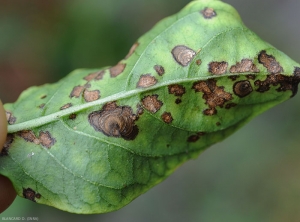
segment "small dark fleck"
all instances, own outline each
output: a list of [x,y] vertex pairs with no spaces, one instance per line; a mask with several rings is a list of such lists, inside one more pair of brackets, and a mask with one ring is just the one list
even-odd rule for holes
[[40,105],[39,104],[38,108],[43,109],[45,107],[45,103],[44,103]]
[[168,124],[172,122],[173,120],[173,118],[170,112],[164,112],[161,116],[161,117],[164,122]]
[[179,98],[177,98],[175,101],[176,104],[179,104],[183,101]]
[[61,107],[60,106],[60,110],[63,110],[71,107],[72,105],[72,103],[68,103],[66,104]]
[[161,76],[165,73],[165,71],[163,67],[159,65],[156,65],[155,64],[154,69],[160,77]]
[[202,63],[201,59],[197,59],[196,62],[196,63],[199,67]]
[[41,198],[41,194],[37,193],[32,189],[30,188],[26,188],[28,189],[23,188],[23,197],[34,202],[36,202],[35,198],[39,198],[37,199]]
[[77,115],[77,114],[74,113],[69,115],[69,119],[73,120],[76,119]]

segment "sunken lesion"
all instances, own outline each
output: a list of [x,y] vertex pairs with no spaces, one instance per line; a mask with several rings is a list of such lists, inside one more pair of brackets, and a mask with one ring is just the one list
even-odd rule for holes
[[104,73],[105,75],[105,70],[101,70],[101,71],[96,72],[88,74],[88,75],[83,78],[85,80],[89,82],[93,80],[97,80],[95,81],[103,79]]
[[6,113],[6,115],[7,123],[10,125],[16,124],[15,123],[17,119],[13,114],[11,111],[5,111]]
[[217,14],[215,10],[213,8],[209,7],[205,7],[204,9],[199,12],[203,15],[203,17],[206,19],[211,19],[217,16]]
[[72,97],[78,98],[80,97],[82,92],[86,89],[86,86],[85,86],[77,85],[79,86],[74,86],[70,94],[70,98],[74,98]]
[[132,107],[126,106],[118,106],[114,101],[109,103],[105,104],[101,110],[90,113],[88,117],[88,120],[90,124],[95,130],[100,132],[107,136],[111,137],[122,138],[126,140],[134,140],[138,134],[139,131],[137,125],[134,124],[137,119],[137,115],[133,113]]
[[235,82],[235,84],[233,86],[233,91],[235,94],[236,95],[241,98],[246,96],[250,94],[253,90],[253,89],[250,82],[247,80],[243,80],[245,81],[241,81]]
[[280,86],[275,90],[279,92],[290,90],[292,93],[291,97],[295,96],[298,90],[298,85],[300,81],[300,76],[295,75],[293,76],[285,76],[281,74],[271,74],[273,75],[268,75],[265,80],[257,80],[253,83],[258,87],[256,91],[262,93],[263,93],[269,90],[271,86]]
[[69,115],[69,119],[71,120],[75,120],[77,118],[77,114],[75,113],[73,113]]
[[196,93],[197,92],[202,92],[203,94],[202,98],[205,100],[205,104],[207,104],[209,108],[204,110],[203,113],[206,115],[210,115],[208,116],[215,115],[217,112],[217,107],[223,108],[224,104],[229,101],[233,99],[232,95],[229,93],[225,91],[223,86],[217,86],[217,81],[214,79],[208,79],[210,80],[202,81],[198,81],[193,84],[192,89],[194,89]]
[[175,61],[180,65],[184,67],[190,64],[190,63],[195,56],[196,54],[196,52],[192,49],[184,45],[178,45],[174,47],[171,52]]
[[30,188],[23,188],[23,197],[26,199],[30,200],[34,202],[36,202],[36,199],[40,199],[41,198],[41,194],[37,193],[37,192]]
[[221,75],[226,73],[227,71],[228,63],[224,61],[219,62],[215,61],[211,61],[213,62],[210,62],[208,66],[209,66],[208,69],[209,72],[214,75]]
[[150,74],[145,74],[141,75],[137,84],[137,88],[146,88],[154,85],[157,84],[158,80],[153,76]]
[[22,138],[27,142],[33,143],[37,145],[41,145],[49,149],[56,143],[56,139],[51,135],[49,131],[41,131],[39,132],[39,136],[38,138],[32,130],[25,130],[17,132],[17,135]]
[[156,72],[159,76],[161,76],[165,74],[165,70],[163,66],[159,65],[156,65],[153,67]]
[[162,120],[166,123],[168,124],[172,123],[173,119],[173,118],[170,112],[164,112],[161,116]]
[[136,49],[139,45],[139,43],[137,42],[133,44],[128,53],[125,57],[125,59],[127,59],[132,55],[133,55]]
[[100,97],[100,91],[98,90],[90,90],[86,89],[85,91],[84,89],[83,95],[84,99],[86,102],[90,102],[98,100]]
[[110,75],[113,79],[114,78],[118,76],[122,73],[123,73],[124,70],[126,66],[126,64],[124,63],[119,62],[118,64],[114,66],[109,69]]
[[156,94],[152,95],[145,96],[142,100],[142,104],[145,109],[152,113],[157,113],[155,112],[159,111],[163,104],[163,102],[159,100],[158,99],[158,95]]
[[260,64],[261,63],[267,69],[270,74],[278,74],[283,72],[283,68],[280,66],[279,61],[278,63],[273,55],[268,55],[264,49],[263,52],[262,50],[258,56],[258,60]]
[[168,90],[169,94],[172,94],[178,97],[179,98],[176,98],[175,102],[177,105],[181,103],[182,102],[181,98],[186,92],[186,91],[185,87],[179,84],[170,84],[172,85],[168,85]]
[[206,134],[203,132],[199,132],[197,133],[192,135],[187,138],[187,142],[191,143],[195,143],[196,142],[204,135]]
[[56,139],[51,135],[49,131],[41,131],[39,134],[39,140],[41,145],[49,149],[50,148],[56,143]]
[[168,85],[168,90],[169,94],[174,94],[176,96],[180,96],[178,97],[184,96],[182,95],[186,93],[185,87],[179,84],[170,84],[172,85]]
[[248,72],[255,73],[261,72],[260,71],[256,66],[251,59],[242,59],[241,62],[237,62],[236,65],[231,66],[229,72],[232,73],[244,73]]
[[61,110],[67,109],[73,106],[72,103],[68,103],[60,107],[60,111]]

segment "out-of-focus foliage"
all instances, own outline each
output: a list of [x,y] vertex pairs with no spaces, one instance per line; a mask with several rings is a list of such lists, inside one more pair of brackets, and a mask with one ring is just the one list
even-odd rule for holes
[[[74,215],[19,199],[5,212],[0,216],[36,216],[41,221],[66,220],[81,221],[198,221],[300,221],[300,200],[299,128],[298,124],[300,104],[298,96],[260,116],[227,140],[209,149],[195,161],[191,161],[183,166],[167,180],[136,200],[131,204],[120,211],[105,215],[82,216]],[[117,0],[104,2],[87,0],[83,2],[78,0],[52,1],[2,1],[0,3],[0,98],[5,102],[13,102],[22,90],[32,85],[39,85],[46,82],[54,82],[75,68],[84,67],[100,67],[114,64],[127,53],[128,49],[137,38],[163,17],[174,13],[189,1],[143,1],[135,0],[125,1]],[[299,62],[299,12],[300,2],[296,1],[269,0],[263,1],[257,0],[249,1],[228,0],[240,13],[244,22],[261,37],[285,52]],[[74,44],[75,38],[81,36],[81,27],[95,31],[94,25],[101,23],[99,17],[105,13],[105,27],[117,27],[108,31],[100,28],[95,37],[101,45],[88,40],[81,41],[91,45],[89,51],[94,50],[98,53],[84,53],[80,50],[87,47],[78,47]],[[121,46],[114,48],[124,37],[127,41]],[[97,47],[107,48],[106,52],[94,49]],[[81,26],[74,25],[79,19]],[[67,31],[69,27],[73,27],[74,31]],[[102,7],[104,12],[96,13]],[[116,31],[123,29],[122,34]],[[62,76],[55,76],[58,72]],[[193,177],[193,183],[189,182]],[[115,18],[122,15],[119,19]]]

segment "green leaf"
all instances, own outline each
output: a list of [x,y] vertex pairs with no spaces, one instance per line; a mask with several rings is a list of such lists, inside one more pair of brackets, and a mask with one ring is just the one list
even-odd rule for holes
[[230,6],[218,0],[200,0],[192,2],[177,14],[163,20],[136,42],[130,50],[129,54],[115,66],[92,70],[87,69],[77,70],[55,84],[49,84],[39,87],[32,87],[22,93],[19,99],[13,104],[6,104],[9,134],[0,158],[0,173],[10,178],[19,195],[38,203],[50,205],[66,211],[86,214],[107,212],[119,209],[167,177],[181,164],[191,158],[195,158],[207,147],[227,137],[255,116],[295,95],[300,78],[300,70],[299,65],[277,49],[263,41],[243,24],[237,12]]

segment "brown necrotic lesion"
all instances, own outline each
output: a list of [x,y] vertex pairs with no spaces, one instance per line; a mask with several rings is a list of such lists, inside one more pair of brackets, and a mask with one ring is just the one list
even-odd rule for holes
[[178,45],[173,48],[171,52],[176,62],[182,66],[187,66],[192,60],[196,54],[196,52],[190,48],[186,46],[182,45]]
[[105,105],[102,110],[93,112],[89,114],[88,119],[90,124],[96,131],[100,131],[105,135],[111,137],[115,137],[119,138],[120,137],[126,140],[134,140],[138,133],[138,127],[134,124],[137,117],[129,106],[117,106],[115,102],[112,102]]
[[239,81],[234,84],[233,89],[234,93],[238,96],[240,97],[244,97],[250,94],[253,90],[250,82],[246,80],[244,81]]

